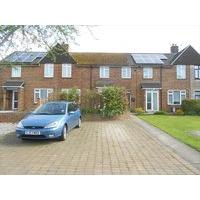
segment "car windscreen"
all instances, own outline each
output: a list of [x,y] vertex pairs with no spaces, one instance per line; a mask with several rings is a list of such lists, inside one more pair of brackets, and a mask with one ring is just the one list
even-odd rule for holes
[[66,112],[66,104],[64,103],[47,103],[45,104],[44,104],[37,108],[33,113],[35,115],[64,115]]

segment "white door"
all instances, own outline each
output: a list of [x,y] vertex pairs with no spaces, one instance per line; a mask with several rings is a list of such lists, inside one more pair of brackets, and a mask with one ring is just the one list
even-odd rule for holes
[[12,101],[12,109],[15,110],[13,109],[18,109],[18,91],[13,90]]
[[146,90],[146,111],[149,112],[154,112],[159,110],[159,90]]

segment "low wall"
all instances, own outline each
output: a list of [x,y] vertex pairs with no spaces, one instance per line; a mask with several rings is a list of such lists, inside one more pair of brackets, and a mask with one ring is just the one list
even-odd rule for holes
[[21,112],[5,111],[0,111],[0,123],[3,122],[7,122],[14,123],[20,121],[26,114],[26,112]]

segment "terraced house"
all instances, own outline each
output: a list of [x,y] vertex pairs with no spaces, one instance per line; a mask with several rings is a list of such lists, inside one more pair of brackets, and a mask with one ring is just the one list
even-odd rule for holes
[[141,107],[148,112],[154,112],[160,110],[173,111],[180,106],[183,99],[188,98],[200,98],[200,55],[192,46],[188,46],[179,52],[177,45],[172,45],[169,53],[80,53],[68,52],[68,45],[63,45],[57,44],[54,48],[56,53],[52,58],[51,52],[14,52],[8,56],[1,62],[3,67],[0,73],[0,110],[30,110],[37,106],[41,100],[48,99],[48,96],[56,90],[66,90],[74,87],[78,88],[80,95],[84,94],[87,89],[95,89],[100,92],[105,87],[112,85],[121,86],[126,88],[127,95],[130,107]]

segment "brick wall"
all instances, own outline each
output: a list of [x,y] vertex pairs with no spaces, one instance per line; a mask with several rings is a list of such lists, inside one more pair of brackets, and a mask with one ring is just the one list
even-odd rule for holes
[[[85,90],[92,88],[96,88],[96,82],[102,80],[99,76],[99,67],[86,65],[80,66],[72,65],[72,78],[62,78],[62,68],[60,64],[54,64],[54,78],[44,78],[44,65],[42,64],[39,66],[26,66],[22,67],[22,74],[21,78],[11,78],[11,68],[4,68],[0,74],[0,85],[7,80],[11,79],[24,80],[25,84],[19,100],[20,102],[20,110],[32,110],[39,105],[34,103],[34,88],[53,88],[54,90],[63,88],[67,88],[76,87],[81,89],[81,94],[84,94]],[[121,79],[121,67],[117,66],[113,67],[110,67],[110,76],[109,80],[113,81],[114,85],[124,87],[131,92],[135,98],[135,102],[131,106],[137,107],[141,107],[145,110],[145,96],[144,90],[141,89],[141,83],[148,82],[160,82],[161,75],[161,71],[160,67],[153,66],[153,79],[143,79],[143,67],[132,67],[132,79]],[[176,66],[171,67],[164,66],[162,72],[163,76],[162,91],[160,91],[160,108],[164,110],[169,110],[169,106],[167,104],[167,91],[170,89],[187,89],[187,95],[189,95],[190,83],[190,70],[188,65],[187,68],[187,80],[176,80]],[[0,99],[2,98],[0,95]]]
[[[186,90],[186,94],[187,98],[190,98],[190,66],[186,66],[186,79],[182,80],[178,80],[176,76],[176,66],[168,66],[164,67],[163,68],[163,73],[162,90],[162,109],[165,110],[169,111],[172,109],[170,108],[175,106],[169,106],[168,105],[168,90]],[[180,107],[179,105],[178,107]]]
[[1,111],[0,116],[0,123],[4,122],[8,122],[15,123],[20,121],[26,114],[25,112],[8,112],[2,113]]

